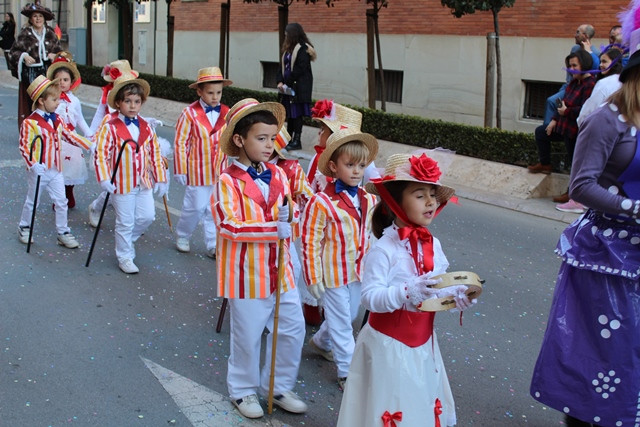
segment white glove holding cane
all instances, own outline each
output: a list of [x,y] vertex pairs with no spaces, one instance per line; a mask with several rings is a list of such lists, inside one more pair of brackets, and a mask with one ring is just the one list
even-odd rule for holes
[[405,288],[405,299],[409,299],[410,302],[416,306],[420,305],[424,300],[438,297],[438,290],[431,287],[441,282],[441,279],[434,279],[430,277],[430,273],[428,273],[414,278],[409,282]]
[[39,176],[43,175],[46,171],[47,168],[46,167],[43,163],[34,163],[30,168],[30,170],[34,173]]
[[162,197],[167,193],[168,187],[167,183],[165,182],[158,182],[154,184],[154,188],[153,190],[154,194],[161,198]]
[[102,180],[104,181],[100,181],[100,185],[103,190],[107,192],[112,194],[115,193],[116,189],[116,186],[108,180]]
[[286,239],[291,237],[292,232],[290,223],[288,222],[289,216],[289,210],[286,205],[282,205],[279,209],[277,220],[277,231],[278,239]]

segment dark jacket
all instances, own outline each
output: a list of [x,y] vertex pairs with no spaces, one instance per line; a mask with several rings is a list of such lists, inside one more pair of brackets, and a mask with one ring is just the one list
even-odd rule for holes
[[[38,51],[38,41],[31,30],[31,26],[27,25],[21,29],[14,44],[11,48],[10,55],[10,59],[12,66],[16,68],[21,55],[25,52],[35,59],[36,63],[40,62],[40,57]],[[60,43],[52,28],[48,26],[44,26],[46,32],[44,41],[46,53],[59,53],[62,49]]]
[[316,59],[316,53],[312,46],[299,44],[293,49],[291,60],[291,73],[288,79],[284,79],[285,70],[284,69],[284,58],[285,54],[283,54],[278,71],[277,81],[283,83],[292,88],[296,92],[291,102],[300,103],[312,103],[313,76],[310,62]]
[[10,21],[4,21],[0,30],[0,36],[2,39],[0,42],[0,47],[4,50],[10,50],[15,40],[15,24]]

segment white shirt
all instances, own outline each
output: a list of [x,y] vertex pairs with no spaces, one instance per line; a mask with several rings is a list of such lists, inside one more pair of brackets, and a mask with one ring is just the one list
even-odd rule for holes
[[597,81],[593,89],[591,96],[586,100],[581,109],[577,121],[578,126],[580,127],[586,118],[600,106],[605,103],[606,99],[620,88],[622,84],[619,80],[619,74],[614,74]]
[[[219,117],[220,113],[214,110],[210,111],[210,112],[206,113],[207,118],[208,118],[212,127],[215,127],[215,123],[216,123]],[[211,106],[207,104],[201,99],[199,101],[204,111],[205,110],[206,112],[206,108]]]

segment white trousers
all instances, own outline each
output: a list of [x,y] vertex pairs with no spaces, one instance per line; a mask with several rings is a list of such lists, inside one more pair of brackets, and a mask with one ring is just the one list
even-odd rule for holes
[[347,377],[355,346],[352,323],[358,315],[361,291],[361,282],[357,281],[337,288],[326,288],[323,298],[324,315],[325,319],[318,331],[312,338],[317,346],[328,351],[332,350],[337,369],[338,377]]
[[[275,306],[275,293],[263,299],[229,299],[230,317],[230,352],[228,363],[227,385],[230,397],[234,400],[256,393],[264,396],[268,395],[272,348],[272,335]],[[274,396],[292,390],[296,383],[301,357],[301,353],[305,335],[305,327],[297,288],[281,294],[279,310],[274,385]],[[262,334],[266,326],[270,332],[266,338],[265,365],[260,369],[260,354]]]
[[186,185],[182,211],[177,225],[176,232],[177,237],[189,239],[202,218],[204,233],[204,242],[208,251],[216,249],[216,228],[211,209],[211,204],[210,200],[214,187],[212,186],[196,186]]
[[[94,201],[90,203],[90,208],[93,210],[100,212],[104,204],[106,197],[107,193],[106,191],[102,191]],[[108,203],[112,205],[112,200],[111,195]]]
[[109,197],[113,202],[116,214],[115,227],[115,249],[118,260],[131,259],[132,261],[135,257],[134,242],[142,235],[155,219],[155,207],[153,197],[152,189],[144,189],[139,186],[126,194],[113,194]]
[[[71,231],[67,224],[67,199],[65,194],[64,179],[63,174],[54,168],[49,168],[40,178],[40,182],[38,198],[38,205],[41,200],[42,191],[46,188],[49,195],[55,206],[55,220],[56,230],[58,234],[62,234]],[[22,212],[19,224],[20,227],[26,227],[30,226],[32,213],[34,208],[34,201],[36,184],[38,175],[32,171],[27,171],[28,177],[28,190],[25,202],[23,206]]]

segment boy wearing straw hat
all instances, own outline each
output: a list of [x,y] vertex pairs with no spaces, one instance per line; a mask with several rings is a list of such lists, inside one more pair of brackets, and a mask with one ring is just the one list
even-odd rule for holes
[[[264,415],[257,394],[267,395],[270,375],[274,376],[274,403],[289,412],[304,413],[308,406],[292,392],[296,383],[305,331],[298,293],[295,287],[289,251],[292,225],[288,222],[288,208],[283,206],[290,195],[290,188],[285,171],[268,162],[274,150],[274,141],[285,120],[286,112],[280,103],[262,103],[250,98],[237,102],[226,116],[227,125],[220,136],[220,150],[234,159],[220,176],[211,200],[215,220],[218,227],[217,264],[218,296],[228,298],[230,309],[230,347],[227,382],[230,398],[242,415],[248,418],[258,418]],[[274,372],[270,373],[276,292],[281,292],[279,308],[278,348]],[[283,282],[279,284],[278,271],[274,267],[279,256],[277,248],[279,240],[284,240]],[[260,370],[260,352],[262,333],[266,326],[271,332],[267,338],[265,365]],[[294,220],[299,215],[294,204]]]
[[155,210],[152,191],[161,198],[167,191],[166,172],[156,134],[146,121],[138,115],[141,107],[151,91],[149,85],[145,80],[137,78],[137,73],[125,72],[117,77],[107,99],[108,105],[118,111],[118,116],[109,120],[98,132],[96,140],[95,163],[96,175],[102,189],[113,194],[112,200],[116,213],[115,236],[115,250],[119,267],[124,273],[131,274],[139,273],[139,269],[134,262],[135,254],[134,244],[155,219]]
[[347,376],[355,344],[351,322],[357,317],[360,299],[362,260],[368,248],[371,229],[371,216],[376,199],[360,186],[366,166],[372,162],[378,152],[378,143],[374,136],[347,128],[334,133],[328,138],[326,148],[319,157],[318,169],[323,175],[334,178],[323,190],[315,194],[305,208],[302,229],[303,273],[310,293],[317,299],[323,298],[325,320],[318,331],[309,341],[310,347],[326,359],[333,359],[337,367],[338,385],[342,389]]
[[27,92],[33,101],[32,108],[34,112],[23,121],[20,130],[20,138],[19,145],[21,153],[27,164],[28,170],[28,182],[29,188],[23,208],[18,230],[19,240],[26,245],[29,241],[29,229],[34,205],[34,200],[37,177],[40,176],[40,183],[39,192],[45,187],[56,206],[55,217],[58,244],[70,248],[75,248],[79,246],[78,242],[70,232],[67,222],[67,201],[64,188],[64,178],[62,174],[61,149],[61,142],[63,138],[76,146],[87,149],[91,143],[86,139],[70,131],[66,126],[64,122],[55,112],[59,102],[60,91],[57,80],[50,80],[43,76],[39,76],[27,87]]
[[196,89],[199,99],[184,109],[177,121],[174,148],[174,177],[177,182],[186,187],[181,214],[176,230],[176,247],[179,252],[188,253],[190,249],[189,239],[202,218],[207,255],[215,260],[216,244],[216,229],[211,210],[210,200],[214,186],[221,172],[227,165],[227,158],[219,149],[219,139],[221,130],[225,123],[225,117],[229,109],[226,105],[220,104],[223,88],[232,84],[230,80],[225,80],[219,67],[207,67],[199,70],[197,81],[188,86],[192,89]]
[[[348,128],[353,130],[360,131],[362,123],[362,113],[337,103],[331,100],[325,99],[317,101],[312,110],[312,119],[319,123],[320,128],[318,136],[318,143],[314,148],[316,152],[309,164],[307,176],[314,192],[321,191],[327,183],[328,178],[318,171],[317,167],[320,154],[325,150],[328,138],[334,133],[342,129]],[[364,183],[368,182],[372,178],[380,177],[375,165],[372,161],[367,167],[364,174]]]

